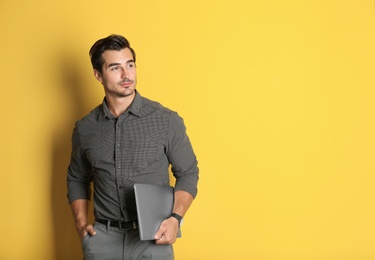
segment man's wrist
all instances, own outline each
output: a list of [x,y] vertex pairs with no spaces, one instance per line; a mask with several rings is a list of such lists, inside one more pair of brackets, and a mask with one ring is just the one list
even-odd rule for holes
[[76,228],[77,230],[81,230],[85,228],[88,224],[88,222],[86,221],[80,221],[76,223]]
[[171,216],[171,217],[175,218],[178,222],[178,226],[181,226],[183,219],[183,217],[176,213],[172,213]]

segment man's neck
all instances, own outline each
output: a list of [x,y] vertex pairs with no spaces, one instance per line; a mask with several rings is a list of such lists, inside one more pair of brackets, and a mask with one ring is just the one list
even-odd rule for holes
[[106,101],[108,108],[113,115],[117,118],[123,113],[126,111],[133,101],[135,97],[135,92],[133,95],[125,97],[118,97],[106,96]]

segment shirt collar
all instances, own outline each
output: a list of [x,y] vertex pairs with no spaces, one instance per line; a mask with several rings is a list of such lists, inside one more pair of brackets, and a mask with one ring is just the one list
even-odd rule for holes
[[[124,113],[131,113],[138,117],[141,117],[142,103],[142,98],[138,91],[136,91],[134,100],[133,101],[129,107]],[[106,117],[112,119],[110,118],[115,118],[111,112],[110,111],[106,103],[106,101],[105,96],[102,103],[102,108],[100,111],[98,119],[100,120]]]
[[128,109],[128,111],[138,117],[141,117],[142,105],[142,98],[138,91],[136,91],[136,94],[134,99],[132,103]]

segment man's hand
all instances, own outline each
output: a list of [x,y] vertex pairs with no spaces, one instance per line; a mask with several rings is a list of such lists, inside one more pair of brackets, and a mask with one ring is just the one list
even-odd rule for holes
[[88,234],[91,236],[93,236],[97,233],[96,232],[93,227],[92,225],[88,224],[86,224],[81,227],[77,227],[77,232],[79,236],[81,241],[82,241],[84,237]]
[[178,232],[178,226],[179,224],[177,219],[173,217],[169,217],[171,218],[166,219],[161,223],[160,227],[155,236],[156,242],[156,244],[173,244],[176,240]]

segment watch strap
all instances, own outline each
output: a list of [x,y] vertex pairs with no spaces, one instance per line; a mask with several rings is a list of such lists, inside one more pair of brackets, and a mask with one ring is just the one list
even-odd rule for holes
[[180,227],[181,224],[181,220],[182,222],[183,217],[176,213],[172,213],[171,216],[172,217],[176,218],[178,221]]

